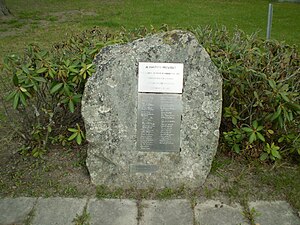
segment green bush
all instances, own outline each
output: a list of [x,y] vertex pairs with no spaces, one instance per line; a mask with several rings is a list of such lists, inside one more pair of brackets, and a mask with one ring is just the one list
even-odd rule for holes
[[[93,33],[86,32],[81,35],[75,36],[68,41],[54,46],[50,51],[45,51],[34,45],[30,45],[23,56],[11,55],[5,58],[2,69],[2,77],[12,77],[13,86],[10,92],[6,97],[6,100],[10,100],[14,109],[18,111],[21,118],[18,122],[17,132],[24,140],[24,145],[21,149],[22,153],[32,153],[34,157],[41,156],[45,151],[49,142],[55,143],[59,142],[63,145],[74,139],[79,145],[84,137],[82,129],[82,122],[80,114],[80,103],[85,83],[88,77],[95,71],[92,62],[94,56],[104,44],[101,40],[108,42],[107,36],[97,33],[100,42],[94,44],[91,39]],[[71,133],[72,135],[68,138]]]
[[[223,134],[220,145],[231,151],[264,160],[277,160],[290,155],[300,155],[300,107],[299,103],[300,83],[299,55],[296,48],[274,41],[268,41],[257,38],[255,34],[249,36],[238,30],[231,34],[224,28],[199,27],[191,30],[210,55],[223,77],[223,115],[221,127]],[[68,41],[54,46],[52,50],[48,51],[42,50],[36,46],[29,46],[23,57],[9,56],[5,59],[2,69],[2,77],[11,77],[14,87],[6,98],[12,102],[14,109],[21,113],[23,119],[21,123],[22,127],[17,132],[26,140],[22,152],[30,152],[35,156],[40,156],[46,149],[48,142],[66,144],[74,139],[80,145],[84,136],[84,128],[80,113],[80,104],[86,80],[94,71],[93,59],[95,55],[104,46],[117,43],[124,43],[151,33],[144,27],[131,32],[121,32],[117,34],[105,33],[96,28],[75,36]],[[169,29],[165,24],[161,30]],[[150,32],[156,32],[153,28]]]
[[233,151],[237,153],[242,153],[249,156],[258,157],[262,160],[270,159],[275,160],[294,153],[300,156],[300,107],[299,103],[300,83],[300,59],[297,49],[274,40],[263,40],[256,37],[256,34],[248,35],[237,29],[231,36],[225,28],[213,29],[210,27],[203,28],[198,28],[193,31],[204,46],[210,55],[223,77],[223,115],[221,128],[223,132],[223,143]]
[[[122,32],[116,34],[104,32],[97,28],[72,37],[69,41],[54,45],[49,51],[44,50],[35,45],[30,45],[22,56],[14,55],[10,55],[5,58],[3,64],[0,64],[1,77],[5,80],[12,79],[12,86],[8,85],[2,81],[2,89],[7,89],[9,93],[4,99],[12,102],[12,106],[17,113],[15,116],[7,106],[5,110],[6,117],[11,117],[7,124],[11,128],[24,140],[24,144],[20,151],[24,154],[31,154],[36,157],[41,156],[46,150],[49,143],[65,145],[74,140],[77,144],[81,144],[85,138],[84,131],[84,127],[80,112],[81,106],[81,99],[87,78],[95,71],[95,66],[92,62],[94,57],[100,50],[103,46],[119,43],[123,43],[145,35],[146,29],[142,28],[136,30],[130,33]],[[4,118],[0,117],[0,121],[5,122]]]

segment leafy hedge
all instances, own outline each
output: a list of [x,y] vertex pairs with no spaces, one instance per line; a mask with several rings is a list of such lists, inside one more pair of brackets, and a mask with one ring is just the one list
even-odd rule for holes
[[[269,159],[273,160],[280,159],[284,156],[300,154],[300,107],[299,103],[300,83],[299,55],[296,48],[274,41],[267,41],[259,39],[254,35],[249,36],[238,30],[231,35],[223,28],[200,27],[191,30],[206,49],[222,75],[224,80],[223,91],[223,109],[222,130],[224,135],[219,145],[237,153],[259,158],[263,160]],[[84,137],[84,126],[80,114],[80,103],[86,80],[94,71],[93,59],[102,47],[117,43],[124,43],[144,36],[150,33],[146,28],[140,28],[130,32],[125,31],[115,34],[102,32],[100,29],[96,28],[73,37],[69,41],[55,45],[50,51],[45,51],[34,45],[29,46],[23,56],[10,55],[5,59],[1,69],[1,76],[12,78],[13,87],[5,98],[12,102],[12,107],[22,114],[22,121],[16,131],[24,140],[24,145],[20,152],[41,156],[45,151],[49,143],[59,143],[64,145],[75,139],[79,145]],[[167,25],[161,29],[166,30]]]
[[278,42],[274,40],[268,41],[257,38],[256,34],[248,35],[239,30],[235,31],[233,35],[229,35],[228,31],[224,27],[216,30],[209,27],[195,29],[194,32],[209,53],[212,59],[218,68],[223,77],[223,109],[222,128],[224,136],[223,143],[233,151],[237,153],[241,153],[255,157],[260,157],[261,160],[271,159],[275,160],[294,153],[300,156],[300,112],[299,97],[300,89],[300,61],[299,54],[295,46],[292,47]]
[[[145,35],[146,30],[142,28],[132,32],[109,33],[103,32],[100,29],[96,28],[74,36],[68,41],[56,44],[48,51],[41,48],[35,45],[28,46],[24,54],[20,56],[15,54],[7,56],[0,66],[0,75],[3,80],[13,80],[8,86],[5,82],[0,83],[3,95],[4,90],[10,93],[4,97],[6,101],[11,101],[13,109],[16,110],[17,114],[13,113],[2,98],[5,113],[0,114],[0,121],[7,124],[4,126],[11,128],[24,140],[24,144],[19,151],[23,154],[31,154],[36,157],[42,156],[46,151],[49,144],[56,144],[67,145],[74,140],[80,145],[85,137],[84,132],[84,125],[80,114],[81,104],[81,99],[87,78],[94,72],[93,58],[100,50],[103,46],[119,43],[124,43],[130,40],[136,39]],[[10,118],[9,120],[3,117],[3,114]]]

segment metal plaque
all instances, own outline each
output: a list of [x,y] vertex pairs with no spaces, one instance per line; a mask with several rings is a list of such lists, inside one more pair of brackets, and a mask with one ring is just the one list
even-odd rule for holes
[[144,164],[139,164],[135,165],[130,165],[130,172],[133,173],[154,173],[160,168],[156,165]]
[[161,63],[143,62],[139,62],[138,88],[138,92],[164,93],[182,93],[183,85],[183,63]]
[[142,93],[138,93],[138,110],[137,133],[137,145],[138,151],[153,152],[178,152],[180,149],[180,130],[182,109],[182,105],[181,94],[158,94]]

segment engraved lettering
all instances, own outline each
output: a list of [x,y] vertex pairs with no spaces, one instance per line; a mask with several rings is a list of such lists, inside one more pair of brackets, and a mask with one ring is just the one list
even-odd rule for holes
[[139,151],[167,152],[179,151],[180,145],[180,127],[182,110],[181,95],[177,94],[152,94],[138,93],[138,124],[137,129],[138,133],[137,142]]

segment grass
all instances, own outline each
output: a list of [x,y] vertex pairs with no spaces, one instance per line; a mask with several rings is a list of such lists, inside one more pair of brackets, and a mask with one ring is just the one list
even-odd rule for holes
[[99,199],[106,198],[123,198],[146,199],[158,199],[162,200],[176,198],[187,198],[192,200],[203,196],[209,199],[218,199],[222,196],[226,196],[231,202],[239,202],[247,204],[247,202],[258,199],[267,200],[272,200],[287,199],[293,207],[300,210],[300,165],[296,165],[283,163],[276,166],[264,164],[259,161],[249,161],[241,159],[237,159],[233,160],[222,154],[218,154],[212,165],[213,169],[211,173],[203,187],[199,189],[188,189],[183,186],[175,189],[166,188],[158,190],[151,188],[145,190],[133,189],[125,190],[121,188],[112,189],[105,186],[97,186],[96,195]]
[[272,169],[268,171],[267,169],[267,172],[264,168],[260,168],[259,175],[260,173],[260,182],[266,184],[270,185],[274,187],[274,193],[275,195],[279,195],[284,194],[290,203],[300,211],[300,166],[296,167],[291,167],[287,165],[283,165],[283,167]]
[[[127,29],[131,29],[143,26],[150,27],[151,25],[158,28],[163,24],[167,24],[171,27],[182,28],[194,27],[201,25],[224,25],[230,30],[237,27],[250,34],[260,29],[260,36],[265,38],[265,33],[267,21],[268,0],[252,0],[248,1],[238,0],[220,1],[222,0],[195,0],[185,1],[173,0],[155,1],[145,0],[141,3],[135,0],[117,1],[75,0],[71,1],[49,0],[42,0],[38,1],[30,0],[25,1],[13,0],[7,0],[7,5],[13,13],[15,17],[10,20],[0,21],[1,26],[9,29],[9,35],[4,35],[5,31],[0,31],[0,44],[1,48],[0,57],[12,52],[21,52],[25,46],[32,42],[37,43],[45,47],[49,47],[54,43],[65,39],[74,33],[97,26],[111,30],[118,31],[123,27]],[[300,4],[290,3],[274,3],[274,12],[272,33],[271,37],[292,44],[300,45],[300,27],[298,27]],[[40,21],[40,25],[26,27],[35,21]]]
[[[110,188],[106,186],[100,186],[94,187],[90,182],[86,167],[82,162],[85,157],[85,148],[77,149],[64,149],[52,147],[51,151],[47,152],[43,160],[39,159],[35,159],[16,154],[10,157],[2,157],[0,161],[3,166],[0,172],[0,197],[9,196],[29,196],[48,197],[52,196],[69,197],[84,197],[89,196],[96,197],[100,199],[109,198],[118,198],[122,199],[126,198],[139,200],[146,199],[157,199],[162,200],[178,198],[188,199],[192,201],[196,199],[213,199],[218,200],[222,199],[231,202],[240,202],[247,210],[247,202],[257,200],[287,200],[296,210],[300,211],[300,165],[283,163],[275,165],[264,164],[259,161],[250,161],[240,158],[230,158],[222,153],[218,153],[213,163],[211,172],[203,186],[195,189],[190,189],[183,186],[175,189],[166,188],[157,190],[153,188],[145,189],[140,189],[132,188],[128,189],[118,188]],[[245,211],[250,218],[253,213],[250,211]]]
[[2,168],[0,172],[0,196],[36,196],[40,197],[59,196],[74,197],[87,196],[93,194],[94,187],[90,185],[87,172],[85,166],[83,166],[81,161],[85,158],[85,148],[70,151],[61,148],[56,149],[53,145],[50,153],[43,159],[36,159],[26,156],[22,156],[17,154],[10,157],[2,157],[1,162]]
[[87,206],[85,206],[82,214],[80,215],[77,214],[75,218],[72,222],[76,224],[74,225],[90,225],[89,220],[90,222],[90,215],[87,211]]

